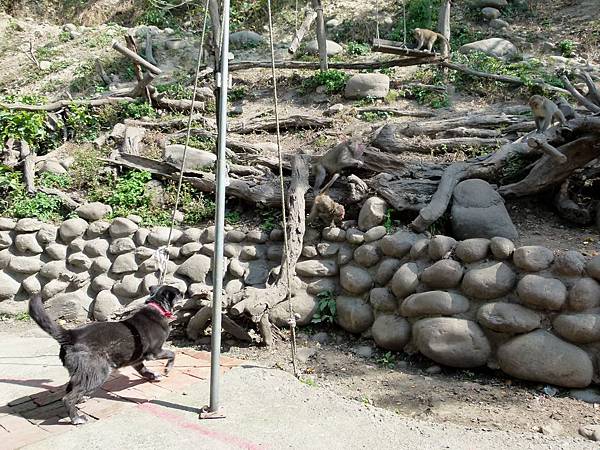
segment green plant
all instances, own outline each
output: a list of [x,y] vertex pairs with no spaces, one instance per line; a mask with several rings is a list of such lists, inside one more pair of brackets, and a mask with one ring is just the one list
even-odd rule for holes
[[45,123],[47,116],[45,112],[14,111],[6,110],[0,110],[0,145],[3,145],[6,140],[11,138],[17,141],[25,141],[35,149],[39,148],[39,144],[46,139],[48,135]]
[[238,224],[241,220],[241,216],[239,212],[237,211],[230,211],[225,213],[225,219],[226,223],[231,225]]
[[303,85],[304,88],[313,89],[319,86],[324,86],[327,93],[331,94],[340,92],[344,89],[346,82],[349,78],[349,75],[342,71],[334,69],[328,69],[330,70],[320,72],[304,80]]
[[130,118],[139,119],[146,117],[153,118],[157,116],[156,110],[152,106],[151,104],[144,101],[136,101],[138,102],[125,103],[122,107],[122,114],[126,117]]
[[150,2],[146,7],[145,12],[136,20],[137,24],[152,25],[156,26],[160,28],[165,28],[169,27],[173,28],[177,28],[178,24],[169,10],[160,8],[155,6]]
[[436,109],[445,107],[449,106],[450,102],[447,92],[442,92],[426,88],[424,87],[416,86],[411,88],[411,92],[414,97],[419,104],[429,106]]
[[336,317],[337,310],[335,294],[331,291],[325,291],[317,294],[318,302],[318,308],[311,321],[313,323],[333,323]]
[[106,199],[106,203],[112,206],[116,216],[126,216],[130,214],[132,210],[138,207],[148,205],[148,198],[145,189],[145,185],[151,178],[151,174],[146,171],[131,170],[123,176],[118,178],[114,186],[111,190],[111,194]]
[[312,378],[300,378],[300,381],[305,384],[312,387],[316,387],[317,385],[316,381]]
[[370,46],[364,43],[360,43],[353,41],[349,41],[346,47],[346,53],[350,55],[358,55],[358,56],[370,54],[371,50]]
[[386,211],[385,217],[383,225],[385,227],[386,231],[388,234],[392,232],[394,228],[394,222],[392,218],[392,213],[395,211],[391,208],[388,208]]
[[238,88],[231,89],[228,93],[228,101],[231,102],[242,100],[245,96],[246,95],[246,91],[244,87],[236,87]]
[[184,85],[180,82],[171,82],[173,83],[160,84],[156,86],[157,92],[166,94],[167,97],[174,99],[191,99],[193,94],[192,89]]
[[444,234],[446,230],[449,226],[450,220],[448,210],[442,216],[438,218],[435,222],[428,227],[428,232],[432,235],[437,235]]
[[[406,4],[406,27],[407,33],[416,28],[434,29],[437,21],[437,12],[441,2],[441,0],[408,0]],[[404,23],[401,11],[400,11],[398,22],[391,35],[392,39],[397,40],[403,40],[404,34]],[[411,39],[407,35],[407,40]]]
[[558,43],[558,47],[564,57],[570,57],[574,56],[575,45],[576,45],[574,41],[568,39],[564,39],[566,40],[563,40]]
[[[71,181],[74,188],[81,189],[86,189],[92,191],[96,190],[100,186],[105,184],[101,174],[101,170],[104,164],[101,160],[103,156],[102,152],[92,147],[87,147],[76,150],[73,155],[74,161],[70,169]],[[102,200],[101,196],[98,200]]]
[[385,368],[391,369],[395,368],[396,364],[396,359],[394,355],[390,352],[388,351],[383,355],[375,361],[379,364],[379,365]]
[[374,122],[380,120],[386,120],[390,117],[390,113],[383,111],[366,111],[359,114],[359,118],[367,122]]
[[75,140],[81,142],[91,141],[97,138],[100,128],[100,123],[90,107],[86,105],[79,105],[72,103],[68,108],[66,115],[66,123],[70,136]]
[[43,172],[39,178],[39,182],[43,187],[53,188],[66,189],[70,188],[72,184],[72,180],[68,174],[57,174],[49,172]]
[[278,216],[277,212],[273,209],[259,209],[259,213],[261,220],[261,226],[260,224],[261,229],[267,232],[271,231],[278,226],[279,222]]

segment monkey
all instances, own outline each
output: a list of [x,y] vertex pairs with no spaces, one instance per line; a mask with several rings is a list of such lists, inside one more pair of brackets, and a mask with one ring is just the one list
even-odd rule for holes
[[576,117],[577,114],[574,109],[565,98],[561,97],[558,97],[555,103],[559,109],[563,114],[566,120],[570,120]]
[[428,51],[432,53],[433,46],[438,38],[442,40],[446,46],[447,53],[451,52],[450,51],[450,44],[447,38],[443,35],[439,33],[426,29],[419,28],[415,28],[413,32],[415,38],[419,42],[415,50],[421,50],[421,49],[425,43]]
[[529,102],[528,102],[533,114],[536,126],[536,131],[539,133],[543,133],[552,125],[554,121],[558,121],[563,127],[566,123],[566,119],[562,112],[554,102],[540,95],[534,95],[530,97]]
[[319,219],[332,227],[336,225],[340,226],[341,225],[345,215],[345,210],[344,206],[336,202],[328,195],[326,193],[329,188],[337,179],[340,176],[339,173],[335,173],[332,178],[315,197],[310,213],[307,219],[307,223],[312,223]]
[[319,157],[312,165],[312,170],[315,177],[315,182],[313,188],[313,192],[317,195],[326,177],[327,173],[333,175],[337,174],[346,168],[355,167],[360,167],[364,164],[363,155],[366,148],[364,144],[351,140],[347,140],[335,146]]

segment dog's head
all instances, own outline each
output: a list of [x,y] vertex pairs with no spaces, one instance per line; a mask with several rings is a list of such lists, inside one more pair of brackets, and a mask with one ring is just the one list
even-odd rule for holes
[[183,296],[179,289],[173,286],[165,285],[158,285],[150,287],[150,295],[146,302],[147,303],[156,303],[162,307],[166,311],[172,312],[177,305],[182,302]]

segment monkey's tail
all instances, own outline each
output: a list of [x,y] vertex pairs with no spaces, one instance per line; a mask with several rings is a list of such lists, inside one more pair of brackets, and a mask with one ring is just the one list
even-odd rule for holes
[[70,335],[69,331],[63,328],[52,320],[46,311],[43,305],[41,296],[38,293],[29,300],[29,315],[43,330],[55,339],[62,345],[67,345],[71,343]]
[[451,49],[450,43],[448,39],[442,34],[441,33],[437,33],[438,35],[444,42],[447,47],[447,50],[448,54],[450,53]]

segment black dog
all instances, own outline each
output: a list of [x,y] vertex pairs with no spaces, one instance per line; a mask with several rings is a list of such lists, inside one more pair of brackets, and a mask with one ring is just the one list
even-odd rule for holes
[[45,310],[40,295],[33,296],[29,304],[29,314],[39,326],[61,344],[60,359],[69,372],[70,378],[63,401],[73,424],[84,424],[87,420],[85,416],[79,415],[75,406],[85,395],[89,395],[109,378],[112,369],[131,365],[144,377],[150,380],[157,380],[160,376],[144,366],[144,360],[166,359],[165,376],[169,373],[174,363],[175,353],[162,347],[170,332],[169,320],[172,316],[173,307],[183,297],[178,289],[171,286],[153,286],[145,306],[128,319],[118,322],[98,322],[89,324],[70,330],[65,329],[53,322]]

